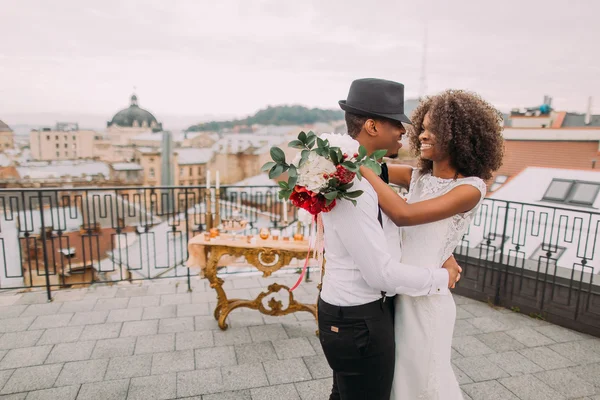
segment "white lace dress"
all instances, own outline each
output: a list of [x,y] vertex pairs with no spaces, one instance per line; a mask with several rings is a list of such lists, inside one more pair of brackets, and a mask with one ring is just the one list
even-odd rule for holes
[[[395,326],[396,356],[395,372],[391,400],[425,399],[430,400],[458,400],[463,398],[451,364],[451,346],[456,314],[456,308],[452,294],[417,297],[402,295],[396,296]],[[473,177],[458,179],[443,179],[434,177],[429,173],[424,174],[414,169],[412,177],[407,202],[413,203],[441,196],[460,185],[472,185],[481,191],[481,200],[473,210],[436,222],[417,226],[401,228],[402,246],[402,262],[425,268],[438,268],[450,256],[467,230],[472,218],[484,197],[486,192],[486,186],[483,180]]]

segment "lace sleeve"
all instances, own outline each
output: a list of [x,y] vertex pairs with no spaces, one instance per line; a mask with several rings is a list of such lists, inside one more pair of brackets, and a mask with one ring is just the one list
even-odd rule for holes
[[409,186],[409,193],[413,192],[414,191],[414,187],[419,179],[421,175],[421,170],[418,168],[413,168],[412,175],[411,173],[411,178]]
[[450,255],[451,255],[462,239],[463,235],[466,233],[471,222],[472,217],[484,199],[487,191],[485,182],[479,178],[473,177],[460,180],[452,188],[462,185],[469,185],[473,186],[479,190],[481,194],[480,200],[474,208],[464,213],[458,214],[451,217],[451,222],[446,233],[446,242],[443,249],[441,263],[445,262]]
[[455,187],[462,185],[469,185],[474,187],[479,190],[481,194],[479,204],[478,202],[478,206],[485,197],[487,192],[487,187],[485,183],[486,182],[481,179],[476,177],[470,177],[459,181]]

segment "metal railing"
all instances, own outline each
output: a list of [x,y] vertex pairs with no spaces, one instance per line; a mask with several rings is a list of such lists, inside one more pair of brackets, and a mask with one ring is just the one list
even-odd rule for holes
[[[37,287],[45,288],[49,299],[54,288],[127,280],[185,278],[190,289],[191,270],[184,265],[188,257],[187,240],[220,220],[243,219],[248,222],[244,234],[257,232],[262,227],[283,228],[286,235],[294,233],[297,208],[289,207],[287,219],[290,223],[285,227],[282,204],[277,195],[277,187],[224,186],[218,191],[197,187],[140,187],[53,189],[0,189],[0,290]],[[599,269],[598,238],[600,231],[600,214],[593,209],[558,207],[485,199],[455,253],[464,270],[457,293],[515,309],[576,329],[600,335],[600,290],[597,274]]]
[[53,189],[0,189],[0,289],[40,287],[46,288],[50,300],[52,288],[125,280],[156,279],[186,277],[190,288],[189,280],[191,272],[184,266],[188,257],[187,240],[222,220],[243,219],[248,224],[242,233],[257,233],[260,227],[283,228],[284,220],[295,221],[297,209],[289,208],[287,218],[282,217],[283,208],[275,187],[253,186],[240,187],[226,186],[217,191],[200,187],[140,187]]
[[600,233],[600,214],[595,209],[580,207],[571,208],[513,202],[488,198],[484,200],[455,254],[464,269],[463,276],[456,290],[458,294],[483,300],[565,326],[600,336],[600,288],[597,275],[600,270],[600,261],[598,237]]

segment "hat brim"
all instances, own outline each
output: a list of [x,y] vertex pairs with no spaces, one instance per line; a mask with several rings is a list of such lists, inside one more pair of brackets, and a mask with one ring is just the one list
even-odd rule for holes
[[412,123],[408,117],[404,113],[395,114],[375,113],[377,112],[368,111],[348,105],[345,100],[340,100],[338,103],[342,110],[352,113],[364,116],[371,117],[381,117],[392,120],[412,125]]

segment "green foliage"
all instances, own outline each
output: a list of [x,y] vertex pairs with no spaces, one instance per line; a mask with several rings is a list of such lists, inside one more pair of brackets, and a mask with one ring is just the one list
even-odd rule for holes
[[[353,154],[345,157],[340,148],[331,146],[328,140],[323,140],[312,132],[300,132],[297,138],[288,143],[289,147],[301,150],[301,157],[299,165],[287,164],[285,154],[280,148],[275,146],[270,149],[270,154],[273,161],[265,163],[260,170],[268,173],[270,178],[275,179],[288,170],[288,181],[279,181],[279,199],[289,199],[298,181],[298,168],[302,167],[312,152],[331,161],[336,166],[341,165],[347,170],[356,174],[360,178],[359,167],[365,166],[380,174],[381,168],[378,162],[385,154],[386,150],[379,150],[369,155],[364,147],[360,145],[356,159]],[[364,191],[358,190],[350,192],[349,190],[353,185],[353,181],[346,184],[340,184],[338,177],[330,177],[326,187],[321,189],[320,193],[326,200],[327,206],[337,199],[347,199],[356,205],[355,199],[362,195]]]
[[254,115],[244,119],[224,121],[213,121],[204,123],[200,123],[189,127],[187,131],[191,132],[202,131],[219,131],[232,128],[236,126],[247,126],[256,124],[265,125],[298,125],[313,124],[319,122],[329,122],[344,119],[343,111],[339,110],[330,110],[315,108],[310,109],[299,105],[270,107],[259,111]]

